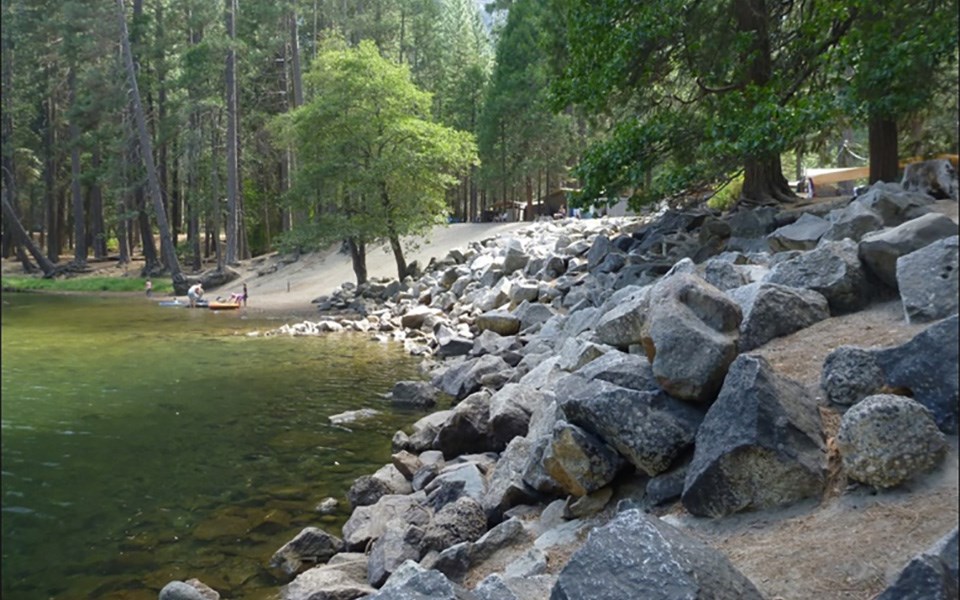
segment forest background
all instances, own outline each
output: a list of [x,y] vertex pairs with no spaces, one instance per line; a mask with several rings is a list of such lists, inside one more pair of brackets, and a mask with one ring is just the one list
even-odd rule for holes
[[25,269],[50,275],[84,269],[89,260],[129,261],[136,252],[144,257],[143,275],[171,274],[176,289],[215,260],[218,269],[269,251],[307,251],[341,241],[361,282],[367,245],[389,242],[401,277],[406,269],[400,239],[444,221],[479,222],[513,209],[531,220],[557,202],[572,205],[628,199],[634,207],[666,198],[681,201],[725,198],[747,207],[793,200],[787,177],[799,179],[805,166],[854,166],[869,160],[870,181],[895,181],[903,158],[958,152],[957,0],[808,0],[602,1],[554,0],[243,0],[118,0],[114,3],[76,0],[2,0],[2,257],[18,256]]

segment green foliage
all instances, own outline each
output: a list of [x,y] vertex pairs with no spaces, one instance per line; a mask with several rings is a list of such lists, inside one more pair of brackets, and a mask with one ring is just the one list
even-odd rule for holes
[[716,210],[725,211],[729,210],[736,202],[740,197],[743,185],[743,175],[740,173],[717,189],[707,202],[708,207]]
[[445,190],[457,182],[457,177],[477,161],[473,134],[445,127],[430,120],[431,95],[418,89],[412,82],[408,68],[383,59],[372,42],[361,42],[357,48],[348,48],[341,40],[327,41],[304,80],[312,93],[312,99],[300,108],[275,120],[272,127],[279,138],[295,148],[301,164],[292,196],[308,197],[321,189],[323,206],[313,227],[285,237],[285,244],[326,244],[335,236],[368,242],[420,233],[446,218]]
[[[2,286],[3,290],[24,291],[92,292],[144,292],[146,279],[135,277],[80,277],[48,279],[28,276],[2,276]],[[172,283],[168,280],[158,278],[153,280],[153,290],[155,294],[171,293],[173,290]]]
[[550,103],[551,59],[547,49],[553,40],[549,27],[553,25],[550,12],[544,3],[536,0],[519,0],[510,5],[506,23],[500,34],[494,71],[479,123],[478,139],[485,181],[499,187],[518,186],[541,171],[561,172],[574,154],[574,124],[571,115],[554,111]]
[[838,35],[848,26],[851,15],[838,4],[763,3],[752,0],[710,1],[691,4],[677,0],[640,4],[623,0],[592,2],[585,0],[554,0],[565,10],[568,46],[564,77],[553,82],[557,108],[576,103],[597,114],[616,115],[605,137],[587,152],[576,172],[583,182],[584,199],[618,195],[628,189],[642,202],[707,184],[751,160],[766,159],[790,148],[829,117],[833,106],[830,92],[809,86],[809,79],[826,61]]

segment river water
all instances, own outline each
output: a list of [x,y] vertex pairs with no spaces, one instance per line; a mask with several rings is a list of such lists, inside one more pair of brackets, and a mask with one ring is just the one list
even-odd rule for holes
[[[396,380],[418,378],[417,362],[396,346],[376,343],[362,336],[338,335],[317,338],[251,337],[246,334],[278,327],[283,321],[258,320],[238,311],[221,312],[162,307],[143,298],[6,293],[2,299],[2,591],[4,599],[153,599],[168,580],[197,577],[233,600],[274,598],[281,581],[267,566],[272,553],[308,524],[336,533],[349,514],[344,495],[355,477],[372,472],[389,460],[391,435],[423,415],[389,408],[380,397]],[[377,418],[344,428],[330,425],[329,415],[367,407],[383,411]],[[314,507],[330,495],[342,501],[334,515],[321,516]]]

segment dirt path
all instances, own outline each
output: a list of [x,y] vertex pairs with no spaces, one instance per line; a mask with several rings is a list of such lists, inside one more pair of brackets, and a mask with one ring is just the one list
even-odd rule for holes
[[[310,302],[319,296],[329,294],[342,283],[356,281],[349,255],[340,254],[335,249],[324,252],[305,255],[295,262],[265,275],[258,274],[269,258],[262,258],[245,261],[240,270],[242,278],[230,285],[231,290],[247,282],[250,299],[249,307],[270,312],[300,314],[316,312]],[[463,249],[472,243],[502,235],[508,235],[530,223],[486,223],[482,224],[453,224],[436,228],[412,249],[405,252],[406,262],[419,261],[424,268],[431,257],[442,258],[452,249]],[[388,247],[368,247],[367,262],[368,275],[371,279],[383,277],[396,278],[396,263]]]

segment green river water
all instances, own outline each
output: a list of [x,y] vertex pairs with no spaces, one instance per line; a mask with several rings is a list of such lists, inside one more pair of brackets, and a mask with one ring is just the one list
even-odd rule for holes
[[[284,322],[252,318],[240,311],[222,312],[161,307],[140,297],[104,297],[5,293],[2,308],[2,590],[3,599],[155,599],[160,588],[170,580],[197,577],[232,600],[275,598],[282,581],[267,567],[272,553],[307,525],[320,526],[338,535],[349,512],[344,496],[353,480],[388,463],[392,433],[416,420],[421,414],[390,409],[380,397],[398,380],[418,377],[417,362],[396,346],[376,343],[363,336],[337,335],[316,338],[252,337],[245,334],[275,328]],[[330,425],[329,415],[366,407],[383,411],[377,418],[344,428]],[[341,500],[337,514],[321,517],[314,506],[329,495]]]

